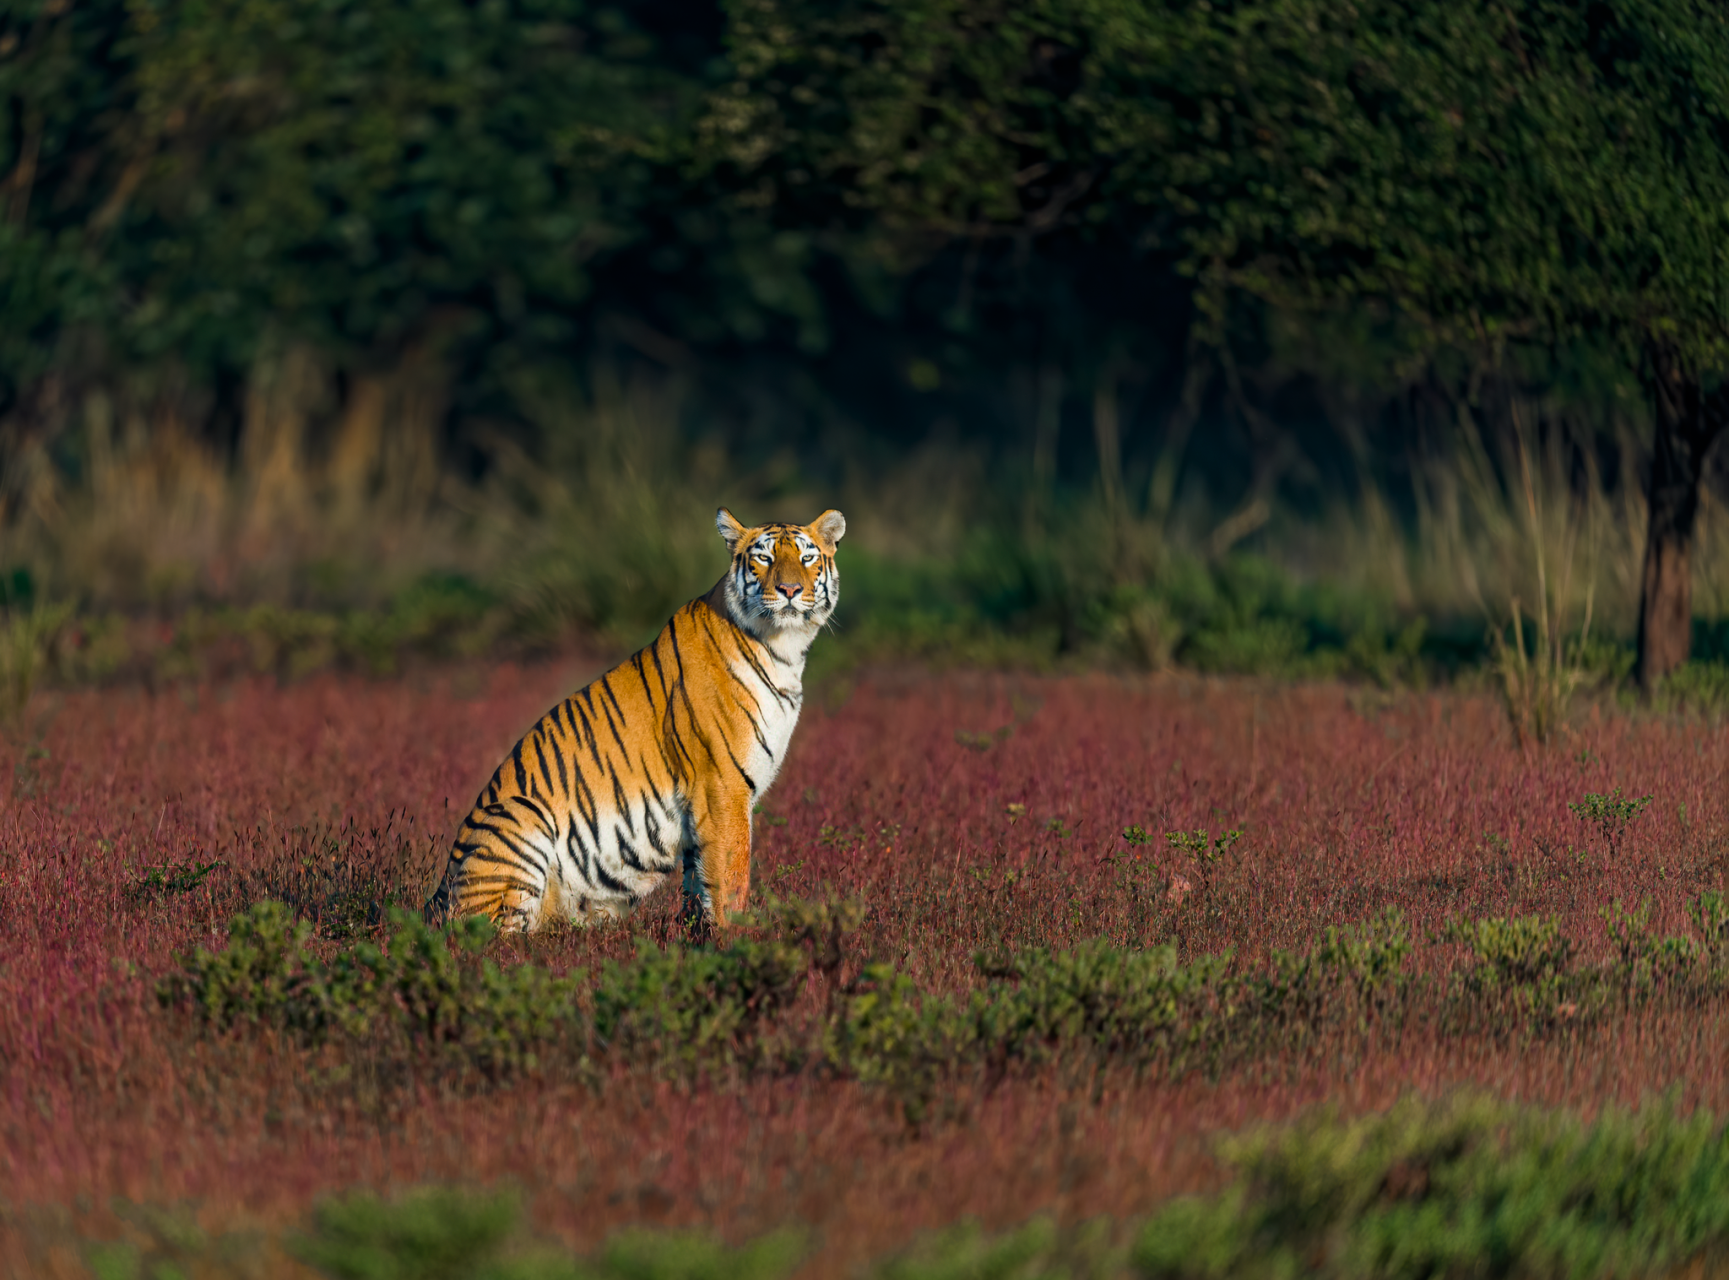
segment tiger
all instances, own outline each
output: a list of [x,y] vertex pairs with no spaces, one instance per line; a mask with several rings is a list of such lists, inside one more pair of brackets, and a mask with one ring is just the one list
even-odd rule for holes
[[846,530],[844,515],[830,508],[809,525],[775,522],[747,527],[721,506],[714,523],[730,554],[730,566],[712,589],[677,610],[653,642],[549,710],[510,750],[462,823],[423,917],[434,925],[465,916],[486,916],[503,932],[532,932],[558,921],[584,923],[624,919],[682,863],[685,915],[693,932],[710,934],[744,909],[750,886],[753,810],[777,777],[799,716],[807,652],[839,604],[836,546]]

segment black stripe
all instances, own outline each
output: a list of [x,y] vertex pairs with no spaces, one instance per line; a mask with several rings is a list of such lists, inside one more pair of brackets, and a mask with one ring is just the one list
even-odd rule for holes
[[534,885],[510,875],[495,875],[493,876],[472,876],[465,878],[464,887],[485,888],[502,886],[511,889],[516,889],[534,896],[539,892]]
[[598,751],[598,740],[587,715],[580,706],[573,701],[573,708],[576,714],[580,719],[591,755],[594,761],[596,768],[604,771],[605,767]]
[[540,773],[549,797],[554,794],[552,774],[544,749],[543,736],[540,732],[536,732],[534,746]]
[[592,837],[598,846],[600,838],[600,824],[597,804],[587,778],[580,770],[575,775],[576,787],[573,793],[573,800],[576,808],[589,828]]
[[538,820],[540,826],[549,837],[556,839],[557,832],[556,827],[551,820],[550,811],[545,808],[529,797],[514,797],[513,802],[519,807],[525,810]]
[[779,661],[771,649],[762,645],[729,621],[737,635],[736,640],[741,654],[780,704],[784,706],[787,701],[786,697],[774,682],[758,658],[757,653],[759,649]]
[[661,687],[662,702],[671,699],[666,674],[659,651],[660,639],[665,637],[671,631],[673,621],[669,621],[668,626],[648,651],[656,669],[657,677]]
[[734,697],[735,705],[750,724],[754,735],[759,744],[772,760],[776,756],[764,734],[755,713]]
[[610,731],[624,758],[628,761],[628,748],[625,743],[614,720],[612,712],[606,700],[602,700],[600,704],[600,710],[606,721]]
[[501,856],[498,852],[500,846],[517,860],[527,864],[540,874],[545,874],[545,861],[532,846],[517,840],[508,833],[491,827],[484,827],[479,829],[492,833],[493,841],[488,844],[470,846],[468,851],[472,854],[489,853],[495,856]]
[[631,663],[638,674],[645,692],[645,696],[651,709],[655,704],[652,690],[646,678],[646,672],[643,660],[643,651],[639,650],[636,654],[632,655]]
[[737,758],[725,736],[722,733],[722,740],[730,760],[747,784],[753,795],[757,790],[756,785]]
[[566,838],[566,849],[573,854],[573,867],[584,883],[592,888],[593,884],[591,869],[594,858],[594,852],[583,838],[577,823],[573,815]]
[[533,864],[525,858],[508,856],[495,848],[486,852],[485,861],[487,865],[508,867],[528,877],[531,884],[544,884],[545,876],[545,869]]
[[633,812],[624,794],[621,781],[616,769],[613,773],[614,796],[616,809],[627,821],[630,830],[633,835],[636,829]]
[[560,747],[555,749],[554,756],[557,762],[559,775],[559,788],[557,794],[559,798],[567,797],[570,789],[569,774],[566,752]]
[[615,894],[628,896],[630,892],[629,886],[612,876],[606,869],[600,859],[596,858],[593,868],[595,880],[603,888]]

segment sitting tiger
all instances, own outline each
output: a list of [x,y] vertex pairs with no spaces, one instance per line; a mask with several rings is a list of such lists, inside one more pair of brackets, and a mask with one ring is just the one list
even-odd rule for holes
[[776,522],[748,528],[720,507],[715,523],[732,556],[729,570],[709,592],[679,609],[651,644],[550,710],[509,752],[458,831],[440,884],[423,911],[433,924],[455,916],[486,915],[505,931],[533,931],[555,920],[588,921],[625,916],[682,861],[686,907],[694,929],[707,930],[744,908],[750,885],[752,810],[777,775],[799,715],[807,650],[839,602],[835,549],[846,528],[843,515],[831,509],[807,526]]

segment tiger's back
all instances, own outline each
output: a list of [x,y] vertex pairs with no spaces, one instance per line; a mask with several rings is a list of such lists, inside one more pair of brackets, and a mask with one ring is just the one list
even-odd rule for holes
[[775,524],[746,529],[722,509],[716,523],[734,553],[727,575],[706,595],[680,608],[651,644],[551,709],[514,746],[481,793],[456,835],[441,883],[425,909],[430,919],[479,914],[507,929],[532,930],[557,919],[588,921],[625,916],[684,862],[686,891],[711,923],[743,908],[750,877],[751,811],[780,769],[801,708],[804,654],[839,599],[833,553],[845,521],[831,511],[809,526]]

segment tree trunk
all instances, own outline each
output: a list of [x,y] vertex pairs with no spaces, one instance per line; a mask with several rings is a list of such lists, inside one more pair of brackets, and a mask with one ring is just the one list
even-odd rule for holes
[[1650,695],[1662,677],[1687,661],[1690,652],[1692,611],[1690,555],[1699,501],[1699,487],[1705,456],[1725,422],[1725,392],[1721,389],[1703,396],[1697,374],[1682,367],[1671,352],[1659,348],[1652,353],[1655,442],[1649,493],[1648,537],[1642,572],[1637,671],[1641,691]]

